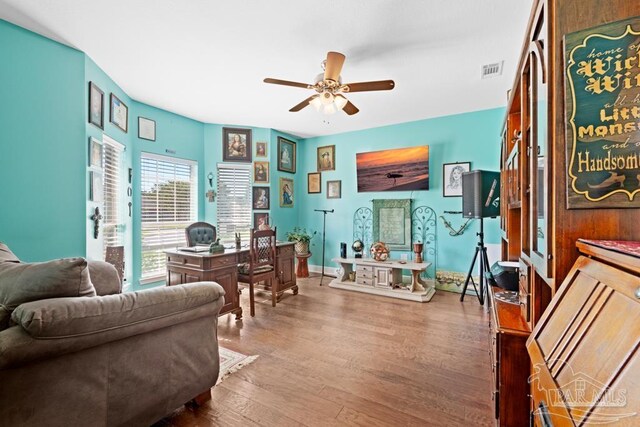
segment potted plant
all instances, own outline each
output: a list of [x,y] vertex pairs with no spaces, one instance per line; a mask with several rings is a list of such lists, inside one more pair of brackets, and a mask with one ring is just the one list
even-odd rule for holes
[[301,255],[305,255],[309,253],[309,246],[311,239],[315,236],[316,232],[315,231],[310,235],[305,228],[301,228],[296,226],[293,230],[286,233],[287,240],[290,242],[295,242],[295,246],[294,246],[296,254]]

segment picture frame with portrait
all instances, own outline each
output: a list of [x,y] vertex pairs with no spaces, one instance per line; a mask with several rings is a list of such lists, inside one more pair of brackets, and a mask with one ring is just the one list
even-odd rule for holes
[[127,105],[122,102],[115,94],[111,93],[110,96],[110,122],[123,131],[123,132],[128,133],[128,109]]
[[259,230],[264,228],[266,225],[268,228],[270,222],[269,213],[267,212],[255,212],[253,215],[254,228]]
[[289,208],[294,208],[294,183],[293,179],[280,177],[279,182],[279,202],[280,207]]
[[102,130],[104,130],[104,93],[94,82],[89,82],[89,98],[88,113],[89,123],[97,127]]
[[102,173],[95,171],[89,171],[89,200],[95,202],[102,202],[104,190]]
[[319,172],[310,172],[312,173],[308,173],[308,193],[311,194],[316,194],[321,193],[321,173]]
[[268,156],[268,146],[267,142],[263,141],[257,141],[256,144],[256,157],[267,158]]
[[252,162],[252,133],[251,129],[235,128],[225,128],[223,130],[222,143],[223,161],[230,162]]
[[269,183],[269,162],[263,161],[257,161],[253,163],[254,175],[254,183]]
[[327,181],[327,199],[340,199],[341,197],[341,180],[334,180],[330,181]]
[[317,170],[318,172],[335,170],[335,145],[317,147]]
[[462,197],[462,174],[470,171],[470,162],[457,162],[453,163],[447,163],[443,164],[443,197]]
[[254,210],[270,210],[270,186],[254,186],[252,189],[252,206]]
[[91,137],[89,139],[89,157],[88,164],[90,168],[102,169],[103,165],[103,146],[101,142],[95,138]]
[[296,143],[287,139],[278,136],[278,155],[277,159],[278,165],[278,170],[295,174],[296,170]]

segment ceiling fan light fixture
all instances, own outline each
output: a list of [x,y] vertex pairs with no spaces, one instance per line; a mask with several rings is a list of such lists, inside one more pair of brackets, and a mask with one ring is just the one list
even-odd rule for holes
[[319,96],[315,96],[309,103],[311,105],[317,110],[315,111],[319,111],[323,104],[322,103]]
[[334,103],[330,103],[332,104],[328,104],[323,107],[323,113],[326,114],[334,114],[336,111],[336,107],[335,109]]
[[323,105],[327,106],[328,105],[333,104],[335,96],[330,92],[325,90],[320,94],[320,98]]
[[339,110],[342,110],[347,103],[348,101],[344,96],[340,95],[336,95],[334,101],[334,102],[336,106]]

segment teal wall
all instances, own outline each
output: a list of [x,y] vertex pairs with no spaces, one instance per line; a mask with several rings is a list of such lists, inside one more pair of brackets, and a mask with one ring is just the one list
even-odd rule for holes
[[[224,127],[235,127],[251,129],[252,133],[252,155],[254,161],[269,161],[270,211],[262,210],[255,212],[269,212],[272,225],[278,227],[278,239],[285,239],[285,233],[295,226],[298,220],[298,206],[294,204],[294,208],[280,208],[278,194],[279,188],[279,177],[294,177],[294,185],[298,185],[298,180],[303,175],[299,173],[295,175],[277,170],[277,137],[282,136],[297,143],[298,139],[290,135],[275,131],[271,129],[239,125],[204,124],[204,167],[205,187],[202,194],[204,195],[209,188],[207,177],[210,171],[214,176],[213,187],[216,191],[217,164],[222,162],[222,135]],[[217,224],[217,202],[209,202],[203,195],[203,204],[205,205],[204,220],[213,224]],[[259,141],[267,142],[268,146],[267,153],[267,158],[256,158],[256,143]],[[267,186],[261,183],[256,185]]]
[[72,256],[84,256],[86,248],[85,232],[86,168],[85,128],[81,118],[85,117],[84,54],[4,21],[0,21],[0,183],[0,241],[4,241],[24,261],[39,261]]
[[[141,224],[141,204],[140,179],[141,156],[143,152],[191,160],[198,162],[198,220],[203,220],[205,213],[205,178],[204,149],[203,145],[205,125],[200,122],[160,109],[133,100],[129,122],[131,138],[134,142],[132,151],[133,169],[133,231],[132,235],[133,247],[133,277],[137,279],[141,274],[141,228],[137,225]],[[156,121],[156,141],[149,141],[138,138],[138,115]],[[134,289],[146,287],[151,285],[140,286],[137,280],[133,280]]]
[[[138,290],[141,264],[140,207],[140,155],[147,152],[198,161],[199,219],[216,224],[216,202],[209,203],[204,195],[209,188],[207,177],[222,160],[222,124],[206,124],[141,103],[131,98],[85,54],[21,28],[0,20],[0,83],[0,165],[0,240],[5,242],[25,261],[37,261],[72,256],[101,257],[102,240],[93,239],[90,215],[96,205],[89,201],[88,141],[91,136],[101,140],[103,132],[125,146],[125,169],[133,167],[133,217],[128,219],[127,196],[123,203],[125,218],[125,248],[130,288]],[[414,206],[429,205],[440,215],[445,210],[461,210],[461,198],[442,198],[442,166],[443,162],[472,161],[472,169],[497,169],[499,156],[497,140],[504,109],[500,108],[316,138],[302,139],[271,129],[252,127],[253,157],[256,141],[267,141],[269,148],[271,203],[270,216],[281,240],[295,225],[322,232],[322,215],[313,209],[336,209],[327,221],[327,266],[335,266],[330,260],[338,254],[339,241],[352,241],[352,214],[358,206],[370,206],[373,198],[413,198]],[[356,193],[355,153],[425,144],[430,146],[430,190],[417,192]],[[460,237],[450,237],[440,221],[438,227],[438,266],[440,270],[466,271],[476,241],[475,226]],[[336,171],[322,173],[322,194],[307,195],[307,173],[316,170],[316,150],[318,146],[336,144]],[[88,123],[88,84],[92,80],[104,91],[105,131]],[[279,136],[295,141],[297,145],[297,171],[296,175],[277,171],[277,141]],[[109,95],[113,91],[129,108],[129,130],[126,134],[109,122]],[[294,178],[294,208],[279,208],[279,177]],[[153,142],[138,138],[138,115],[157,121],[157,140]],[[342,180],[342,199],[326,199],[326,180]],[[487,220],[487,243],[498,243],[497,220]],[[313,240],[311,265],[321,263],[321,234]],[[461,217],[449,217],[456,227],[463,222]],[[129,184],[124,178],[123,195]]]
[[[371,208],[373,199],[412,199],[412,207],[426,205],[434,209],[439,217],[445,211],[460,211],[462,198],[456,197],[443,198],[442,163],[471,161],[471,169],[499,170],[499,133],[504,114],[504,108],[488,110],[436,118],[328,136],[305,139],[298,145],[304,147],[299,153],[299,178],[305,180],[304,188],[299,187],[298,196],[299,208],[298,223],[302,226],[318,231],[318,235],[314,240],[313,254],[309,264],[321,265],[322,215],[313,209],[335,209],[335,213],[327,215],[326,248],[325,266],[336,267],[331,258],[339,256],[339,242],[347,242],[349,247],[353,239],[352,216],[358,207],[367,206]],[[406,191],[357,193],[356,153],[414,146],[429,145],[429,170],[430,189],[426,191]],[[462,236],[451,237],[438,218],[438,270],[467,272],[477,241],[477,225],[472,225]],[[336,171],[322,172],[322,194],[306,194],[306,173],[317,170],[316,156],[318,146],[336,145]],[[486,219],[485,223],[486,243],[499,243],[499,225],[497,219]],[[342,199],[326,199],[326,180],[342,180]],[[460,215],[446,215],[455,228],[464,222]]]
[[[272,129],[270,133],[271,145],[271,162],[270,166],[271,172],[271,211],[270,218],[272,226],[277,227],[277,239],[286,240],[286,232],[289,231],[300,223],[300,215],[303,210],[302,205],[302,196],[306,191],[306,174],[301,167],[301,160],[302,153],[305,149],[305,144],[296,137]],[[296,148],[297,152],[296,159],[296,173],[294,174],[277,170],[277,158],[278,136],[287,139],[296,143]],[[279,178],[286,178],[293,179],[294,183],[293,208],[279,207],[280,194],[279,196]]]

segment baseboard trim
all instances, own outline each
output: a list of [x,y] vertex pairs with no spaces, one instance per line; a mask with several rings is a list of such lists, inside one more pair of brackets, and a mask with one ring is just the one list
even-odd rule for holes
[[[325,266],[324,270],[325,274],[325,276],[328,276],[337,277],[337,270],[339,270],[335,267],[329,267]],[[309,268],[309,272],[322,274],[322,266],[320,265],[309,265],[308,268]]]

